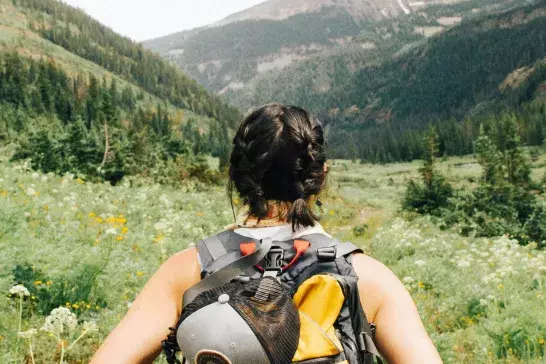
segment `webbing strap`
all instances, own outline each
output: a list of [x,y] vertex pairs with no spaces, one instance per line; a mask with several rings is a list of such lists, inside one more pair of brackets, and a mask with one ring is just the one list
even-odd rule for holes
[[260,247],[253,252],[236,260],[210,275],[188,289],[183,296],[183,307],[185,307],[196,298],[199,294],[228,283],[239,276],[244,274],[248,268],[257,264],[264,258],[271,248],[272,244],[272,239],[262,239]]
[[349,242],[345,242],[340,244],[336,246],[336,259],[350,254],[356,252],[363,253],[363,250],[354,244]]
[[365,362],[373,363],[373,357],[376,357],[378,364],[382,364],[381,356],[380,355],[371,336],[367,332],[363,331],[358,335],[357,340],[361,351],[365,357]]
[[208,251],[212,258],[212,260],[216,260],[227,253],[225,248],[223,244],[217,235],[214,235],[203,240],[203,242]]

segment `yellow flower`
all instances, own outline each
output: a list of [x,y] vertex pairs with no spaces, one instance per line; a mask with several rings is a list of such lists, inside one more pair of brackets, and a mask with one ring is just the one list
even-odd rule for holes
[[75,303],[77,304],[72,304],[72,308],[77,309],[80,307],[79,304]]
[[144,272],[138,271],[137,270],[136,274],[138,277],[142,277],[144,274]]
[[33,283],[36,285],[37,285],[37,286],[42,284],[43,282],[41,280],[37,280]]
[[119,235],[115,237],[116,241],[121,241],[125,238],[123,236]]
[[52,282],[50,281],[48,281],[45,283],[49,286],[53,285],[52,284]]
[[48,211],[49,210],[49,206],[48,205],[44,205],[43,208],[44,211]]
[[1,190],[0,192],[0,196],[5,197],[8,195],[8,191],[6,190]]
[[545,344],[545,340],[544,338],[540,338],[539,337],[538,342],[540,345],[544,345]]
[[418,287],[420,288],[424,288],[425,286],[424,282],[420,281],[418,283]]
[[93,243],[93,246],[96,246],[100,244],[100,240],[99,239],[95,239]]
[[99,309],[101,308],[97,305],[96,304],[95,309],[99,310],[97,309]]
[[80,178],[78,178],[76,179],[77,183],[82,184],[84,184],[84,181]]
[[71,306],[70,302],[66,302],[65,305],[66,307],[70,307]]
[[92,218],[96,216],[97,215],[93,212],[90,212],[88,216]]
[[32,297],[31,295],[31,300],[36,300],[36,296],[34,294]]
[[90,304],[87,304],[86,307],[88,309],[92,308],[91,307]]
[[333,210],[329,210],[329,214],[330,216],[334,216],[335,215],[335,211]]
[[197,212],[196,215],[200,217],[204,216],[204,213],[202,212]]
[[95,220],[97,223],[102,223],[105,221],[100,217],[96,217]]
[[504,286],[501,282],[498,286],[498,289],[502,290],[504,287]]
[[163,238],[163,236],[162,235],[158,235],[154,238],[153,242],[155,243],[159,243]]
[[121,231],[122,234],[126,234],[129,230],[128,227],[123,227]]

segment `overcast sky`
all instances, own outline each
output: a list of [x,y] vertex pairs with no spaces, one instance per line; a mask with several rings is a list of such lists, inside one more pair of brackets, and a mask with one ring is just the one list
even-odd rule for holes
[[141,41],[208,24],[218,21],[231,14],[240,11],[264,1],[265,0],[62,0],[69,4],[83,9],[90,15],[117,32],[130,37],[137,41]]

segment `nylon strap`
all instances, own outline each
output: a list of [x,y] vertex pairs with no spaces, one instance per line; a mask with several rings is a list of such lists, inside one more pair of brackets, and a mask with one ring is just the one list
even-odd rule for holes
[[355,252],[363,253],[363,250],[354,244],[349,242],[345,242],[340,244],[336,246],[336,259],[339,258],[343,257]]
[[260,247],[250,254],[242,257],[236,260],[212,274],[208,276],[187,290],[186,291],[183,296],[183,307],[185,307],[195,299],[199,294],[228,283],[239,276],[244,274],[247,269],[259,263],[264,258],[271,248],[272,244],[272,240],[268,238],[266,239],[262,239]]
[[227,253],[227,252],[218,236],[216,235],[210,237],[203,240],[203,242],[208,251],[211,256],[213,261],[216,260]]

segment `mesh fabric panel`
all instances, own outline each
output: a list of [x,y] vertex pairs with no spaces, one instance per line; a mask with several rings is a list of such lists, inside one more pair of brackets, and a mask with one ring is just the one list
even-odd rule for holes
[[275,278],[265,277],[251,282],[232,291],[230,295],[229,304],[237,311],[250,327],[262,345],[272,364],[286,364],[291,362],[297,349],[299,341],[300,324],[298,311],[288,293]]

